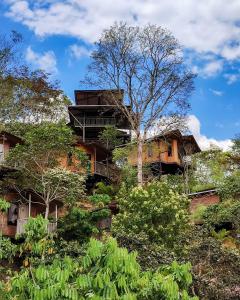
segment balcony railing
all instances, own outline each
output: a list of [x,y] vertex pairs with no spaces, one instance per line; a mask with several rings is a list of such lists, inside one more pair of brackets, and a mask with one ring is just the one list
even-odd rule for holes
[[79,117],[81,118],[77,117],[79,118],[74,119],[74,126],[77,127],[84,127],[82,126],[89,127],[103,127],[108,125],[112,125],[112,126],[116,125],[116,119],[112,117]]
[[[28,218],[23,218],[25,219],[17,219],[17,227],[16,234],[18,234],[19,235],[24,233],[25,232],[25,228],[24,227],[28,220]],[[48,233],[52,233],[56,231],[57,227],[57,222],[49,222],[47,228]]]
[[115,168],[109,165],[104,164],[100,162],[95,161],[94,169],[94,173],[111,179],[114,180],[114,177],[115,179],[118,173],[118,170]]

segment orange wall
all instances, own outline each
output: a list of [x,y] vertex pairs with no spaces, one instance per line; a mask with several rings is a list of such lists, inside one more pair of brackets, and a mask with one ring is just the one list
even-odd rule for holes
[[[150,143],[144,145],[143,148],[143,163],[149,163],[163,161],[161,162],[172,163],[176,163],[181,164],[180,160],[178,156],[178,143],[175,139],[171,141],[172,149],[172,156],[168,156],[168,143],[162,140],[153,141]],[[136,148],[131,151],[131,152],[128,158],[129,163],[132,165],[136,165],[137,163],[137,148]],[[152,154],[150,157],[149,154],[149,147],[152,147]]]
[[[95,167],[95,152],[94,147],[91,147],[80,144],[79,144],[75,146],[76,148],[81,150],[85,152],[86,154],[90,154],[91,156],[91,172],[94,173]],[[68,163],[68,158],[66,157],[62,158],[61,157],[60,164],[61,166],[68,169],[72,171],[77,171],[76,168],[76,162],[73,161],[73,164],[69,166]]]

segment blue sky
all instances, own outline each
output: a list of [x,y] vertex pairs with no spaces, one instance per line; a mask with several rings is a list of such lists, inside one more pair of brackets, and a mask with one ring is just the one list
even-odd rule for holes
[[34,68],[42,68],[52,73],[54,78],[59,80],[62,88],[68,96],[73,99],[73,90],[80,88],[79,82],[84,73],[89,60],[89,55],[93,46],[93,42],[98,38],[102,30],[112,25],[114,21],[124,20],[131,24],[140,25],[152,23],[169,28],[182,44],[184,50],[186,62],[192,70],[198,74],[195,84],[196,89],[191,98],[192,109],[190,113],[189,126],[202,148],[207,148],[212,142],[226,149],[230,144],[230,139],[240,132],[240,0],[234,0],[184,0],[123,0],[119,1],[105,0],[2,0],[0,4],[0,33],[8,33],[13,29],[18,31],[24,35],[23,54],[23,59]]

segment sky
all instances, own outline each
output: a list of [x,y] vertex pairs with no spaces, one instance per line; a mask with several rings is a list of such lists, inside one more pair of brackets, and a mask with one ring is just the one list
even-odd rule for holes
[[73,100],[74,90],[80,88],[80,81],[86,70],[93,44],[100,36],[103,29],[108,28],[116,21],[126,21],[128,24],[142,26],[149,23],[154,24],[168,28],[175,36],[183,47],[185,61],[189,68],[198,75],[195,81],[195,90],[190,100],[192,107],[188,121],[189,127],[202,149],[207,149],[212,143],[226,150],[231,146],[231,139],[240,132],[240,0],[133,0],[4,0],[0,0],[0,33],[8,34],[12,29],[19,32],[24,36],[23,49],[23,59],[34,68],[40,68],[52,73],[52,77],[59,80],[62,88],[66,94]]

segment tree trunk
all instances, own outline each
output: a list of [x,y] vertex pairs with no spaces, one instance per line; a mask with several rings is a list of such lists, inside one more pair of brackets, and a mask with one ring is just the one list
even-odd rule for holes
[[138,185],[141,186],[143,185],[143,163],[142,156],[143,146],[143,142],[141,137],[138,137],[138,141],[137,146],[138,146],[137,153],[137,171]]
[[48,219],[49,211],[49,203],[46,203],[45,215],[45,219]]

